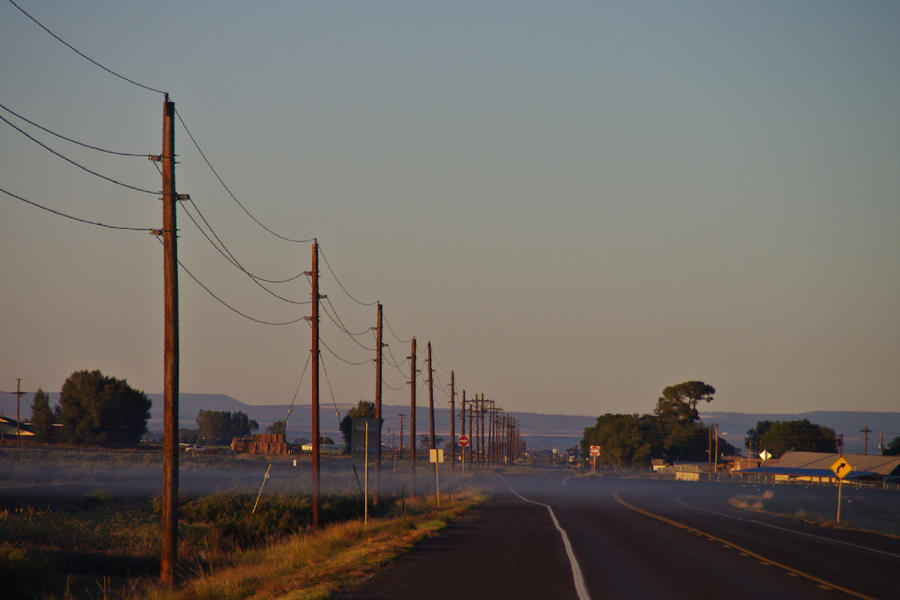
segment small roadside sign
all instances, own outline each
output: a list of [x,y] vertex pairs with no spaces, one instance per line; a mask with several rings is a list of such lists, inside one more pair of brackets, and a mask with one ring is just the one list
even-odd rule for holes
[[465,434],[463,434],[459,436],[458,440],[458,444],[459,446],[464,448],[470,445],[470,441],[469,437]]
[[767,450],[763,450],[763,451],[759,453],[759,457],[764,461],[768,461],[772,456]]
[[430,449],[430,463],[444,463],[444,454],[443,449]]
[[591,445],[589,451],[589,452],[592,457],[596,457],[599,456],[600,452],[600,447],[597,445]]
[[849,462],[842,456],[838,460],[833,463],[830,468],[836,474],[838,478],[842,479],[846,477],[853,469]]

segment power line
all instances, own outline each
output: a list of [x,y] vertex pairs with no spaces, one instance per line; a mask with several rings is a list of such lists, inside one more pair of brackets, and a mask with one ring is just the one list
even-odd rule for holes
[[334,393],[327,370],[323,359],[321,363],[322,365],[324,374],[328,385],[337,419],[339,428],[340,428],[341,417],[337,406],[335,397]]
[[126,77],[112,70],[96,61],[83,53],[57,35],[12,0],[8,1],[21,12],[58,41],[63,44],[80,56],[100,68],[118,78],[137,86],[156,93],[165,94],[166,92],[146,85]]
[[368,359],[358,362],[351,361],[340,356],[325,343],[320,336],[319,341],[334,357],[343,362],[349,365],[356,366],[364,365],[368,363],[373,359]]
[[377,300],[372,302],[364,302],[359,300],[352,295],[341,282],[335,273],[320,247],[319,252],[323,259],[329,271],[332,275],[337,283],[347,296],[351,298],[355,302],[363,306],[373,306],[378,303]]
[[[291,277],[278,280],[264,278],[248,271],[244,268],[216,233],[207,220],[193,199],[189,199],[191,205],[192,205],[210,233],[216,238],[214,242],[200,225],[192,217],[187,209],[184,210],[191,218],[195,225],[198,229],[215,249],[229,262],[239,270],[253,279],[262,282],[276,284],[289,283],[305,275],[304,270]],[[301,303],[307,304],[309,301]]]
[[161,192],[133,186],[108,177],[90,169],[54,150],[12,123],[4,117],[0,115],[0,119],[19,132],[51,153],[77,167],[93,175],[120,186],[133,190],[154,195],[160,195]]
[[[252,282],[272,296],[278,299],[291,304],[302,305],[310,304],[311,301],[294,300],[280,295],[260,283],[255,276],[244,268],[224,245],[221,249],[214,243],[200,226],[187,208],[183,209],[194,224],[219,253],[231,264],[250,278]],[[191,200],[191,203],[200,216],[208,226],[208,223],[200,212],[196,205]],[[210,228],[214,236],[217,234]],[[217,236],[216,238],[221,245],[221,242]],[[304,274],[302,272],[298,277]]]
[[13,115],[39,129],[66,141],[70,142],[83,147],[114,155],[129,157],[147,157],[148,153],[127,153],[110,150],[84,143],[74,139],[65,136],[47,128],[25,117],[0,103],[0,107]]
[[242,204],[220,176],[211,163],[188,128],[181,115],[176,108],[176,116],[195,147],[202,157],[211,171],[219,182],[230,196],[247,215],[263,229],[274,236],[285,241],[296,243],[308,243],[314,241],[315,238],[303,239],[293,239],[282,235],[274,231],[265,225],[258,219]]
[[0,189],[1,192],[9,196],[31,205],[51,213],[79,222],[93,225],[110,229],[134,231],[153,231],[153,228],[143,227],[131,227],[106,224],[101,222],[93,221],[73,216],[50,208],[10,192],[4,189]]
[[409,343],[412,339],[403,339],[398,336],[394,331],[387,319],[383,317],[383,321],[386,326],[390,332],[398,342],[403,343]]
[[[179,259],[178,264],[188,275],[193,280],[211,296],[221,304],[233,312],[249,320],[263,325],[278,326],[294,324],[305,319],[305,317],[300,317],[293,320],[281,322],[273,322],[262,320],[246,314],[237,309],[226,302],[213,292],[196,277]],[[157,239],[162,245],[162,241],[157,234]]]

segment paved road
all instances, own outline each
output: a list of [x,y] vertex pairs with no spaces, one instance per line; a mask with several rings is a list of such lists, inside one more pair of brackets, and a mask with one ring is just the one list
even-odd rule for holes
[[748,491],[740,486],[623,479],[576,479],[554,470],[544,475],[511,475],[495,482],[493,499],[439,536],[427,541],[389,568],[341,596],[344,600],[380,599],[571,598],[710,598],[767,600],[813,598],[900,598],[900,540],[871,534],[806,526],[790,520],[764,516],[730,507],[728,498]]

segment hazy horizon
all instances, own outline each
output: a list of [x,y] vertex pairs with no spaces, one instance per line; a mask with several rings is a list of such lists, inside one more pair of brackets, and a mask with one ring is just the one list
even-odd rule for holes
[[[374,300],[385,304],[387,356],[384,403],[408,404],[408,337],[417,337],[420,370],[430,339],[436,361],[435,399],[445,408],[451,368],[459,390],[490,397],[508,411],[585,415],[651,412],[664,386],[698,378],[716,387],[712,411],[794,414],[818,410],[896,411],[900,367],[900,5],[891,2],[621,3],[269,3],[264,10],[238,3],[111,2],[48,4],[20,0],[21,7],[81,52],[134,81],[168,92],[204,153],[247,210],[270,229],[294,239],[319,238],[321,286],[342,325],[322,314],[322,405],[373,399]],[[65,219],[0,193],[1,313],[0,390],[57,391],[74,370],[98,369],[145,391],[162,389],[162,248],[148,232],[109,230]],[[53,131],[88,144],[128,153],[160,154],[163,96],[113,77],[57,42],[8,2],[0,5],[0,104]],[[309,353],[310,332],[306,322],[274,327],[251,322],[221,305],[182,271],[180,277],[181,390],[216,389],[252,405],[291,403]],[[55,210],[106,224],[160,228],[160,200],[101,180],[57,158],[0,120],[0,188]],[[286,279],[310,269],[310,244],[280,241],[253,222],[222,188],[177,121],[177,192],[187,194],[243,268],[269,280]],[[251,317],[276,323],[305,317],[310,309],[268,295],[224,259],[190,221],[187,201],[179,211],[179,259],[217,296]],[[0,109],[0,115],[62,154],[110,178],[152,191],[160,189],[160,175],[146,157],[109,156],[54,138]],[[265,284],[287,299],[309,301],[310,288],[303,276],[288,284]],[[309,404],[308,372],[296,401]]]

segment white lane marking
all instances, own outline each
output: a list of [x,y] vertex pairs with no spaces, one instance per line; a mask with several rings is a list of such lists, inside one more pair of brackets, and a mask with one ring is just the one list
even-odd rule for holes
[[569,480],[570,476],[567,475],[562,481],[560,485],[561,485],[561,487],[566,485],[567,481]]
[[582,572],[576,558],[567,534],[560,524],[553,510],[549,505],[529,499],[524,497],[514,490],[510,484],[500,474],[498,476],[513,494],[521,500],[525,502],[545,507],[548,511],[554,525],[560,534],[571,566],[575,588],[579,600],[590,600],[583,577]]
[[676,501],[686,507],[711,513],[726,518],[755,524],[798,535],[842,545],[858,549],[885,555],[893,558],[900,559],[900,555],[886,551],[823,536],[808,533],[752,519],[747,519],[723,513],[710,509],[689,504],[682,499],[682,497],[677,497]]

